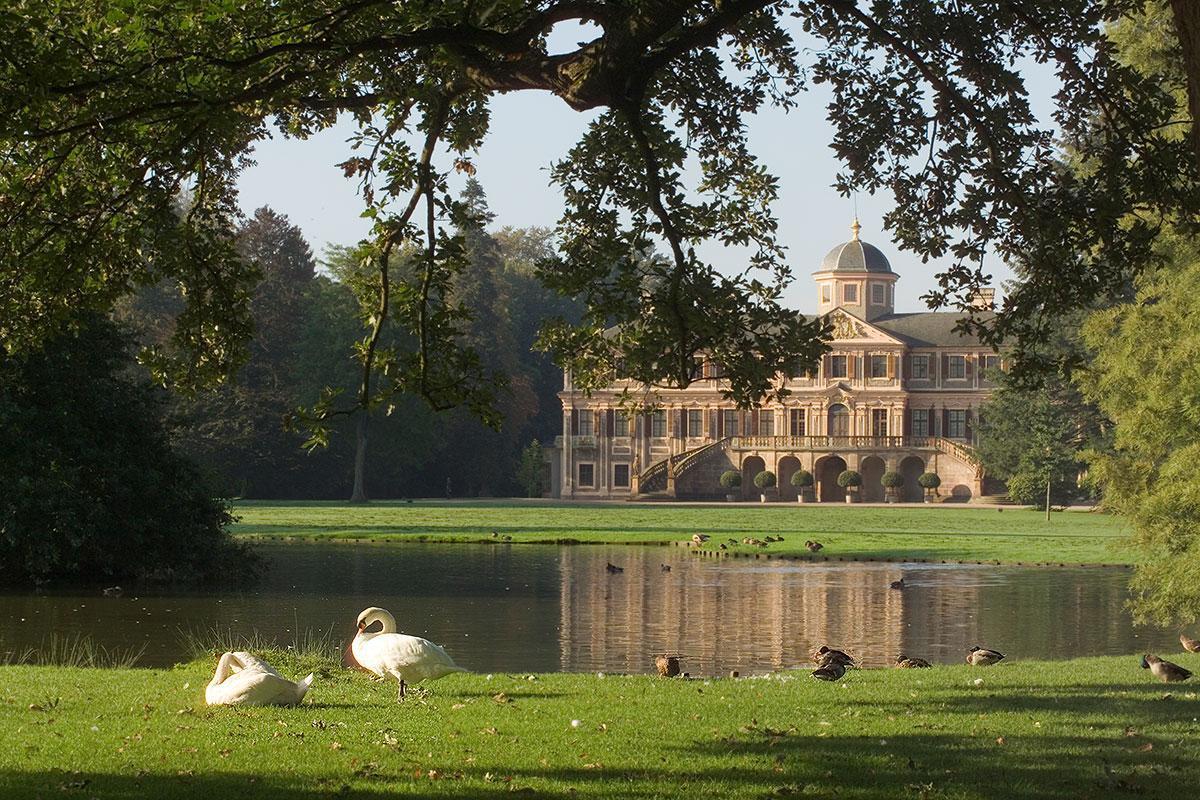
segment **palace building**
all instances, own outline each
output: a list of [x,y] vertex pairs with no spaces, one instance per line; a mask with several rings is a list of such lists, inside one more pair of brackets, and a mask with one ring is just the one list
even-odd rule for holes
[[[621,381],[588,396],[573,389],[569,373],[564,376],[562,434],[548,450],[552,496],[570,499],[717,499],[726,496],[718,477],[727,470],[741,471],[743,499],[759,498],[753,479],[763,469],[777,475],[779,489],[770,496],[795,501],[797,494],[789,479],[800,468],[814,474],[814,500],[843,503],[846,491],[837,484],[837,475],[850,468],[862,475],[861,500],[883,501],[882,475],[891,470],[904,477],[898,500],[919,502],[924,495],[916,480],[925,471],[941,477],[940,498],[967,501],[984,495],[985,476],[972,451],[979,408],[993,388],[985,376],[999,364],[997,355],[974,338],[954,331],[960,317],[952,312],[895,313],[894,289],[898,276],[881,250],[859,238],[860,225],[855,219],[852,239],[831,249],[814,275],[818,294],[818,314],[828,319],[832,329],[831,351],[823,357],[816,374],[788,377],[786,385],[791,393],[783,403],[769,402],[754,410],[741,410],[722,396],[723,381],[717,376],[696,381],[683,390],[658,390],[659,409],[629,418],[617,405],[623,389],[636,387]],[[991,295],[979,298],[990,308]]]

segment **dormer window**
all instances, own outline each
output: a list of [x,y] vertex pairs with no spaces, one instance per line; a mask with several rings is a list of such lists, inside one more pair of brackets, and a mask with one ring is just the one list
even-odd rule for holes
[[843,286],[843,302],[846,304],[858,304],[858,285],[853,283],[848,283]]

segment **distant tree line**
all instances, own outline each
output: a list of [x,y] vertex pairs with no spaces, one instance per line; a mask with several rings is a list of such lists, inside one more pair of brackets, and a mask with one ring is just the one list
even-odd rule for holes
[[[220,491],[230,497],[348,499],[354,487],[357,417],[331,418],[327,444],[305,447],[309,432],[296,422],[297,410],[311,407],[324,392],[354,393],[361,369],[353,356],[364,335],[359,282],[372,272],[360,269],[360,247],[332,246],[318,262],[299,229],[270,208],[260,208],[238,229],[237,244],[244,257],[259,267],[261,277],[250,300],[254,329],[247,360],[230,381],[210,390],[172,397],[167,421],[176,447],[211,475]],[[498,418],[492,427],[465,409],[434,411],[421,398],[399,394],[372,411],[363,472],[368,497],[507,496],[528,493],[519,477],[522,449],[532,440],[549,441],[560,431],[562,373],[546,354],[532,349],[540,323],[547,317],[577,318],[578,305],[543,287],[533,274],[539,262],[553,255],[549,228],[484,230],[491,218],[481,186],[472,180],[463,196],[479,223],[465,232],[466,259],[452,290],[470,314],[463,328],[485,371],[506,377],[497,390]],[[170,340],[174,316],[183,305],[174,286],[162,285],[140,291],[118,314],[137,329],[144,344],[164,345]],[[404,331],[386,328],[380,346],[402,353],[413,345]],[[406,269],[403,257],[394,269]]]

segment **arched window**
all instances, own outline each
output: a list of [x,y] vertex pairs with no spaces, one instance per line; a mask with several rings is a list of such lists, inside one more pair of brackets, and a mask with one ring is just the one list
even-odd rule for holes
[[828,414],[828,432],[830,436],[850,436],[850,413],[848,409],[845,405],[838,403],[829,407]]

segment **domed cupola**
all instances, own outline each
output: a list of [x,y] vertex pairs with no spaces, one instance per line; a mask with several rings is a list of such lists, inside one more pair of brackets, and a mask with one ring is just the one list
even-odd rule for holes
[[818,285],[818,310],[821,315],[840,307],[867,321],[894,312],[894,284],[898,277],[892,270],[888,260],[881,250],[859,238],[861,227],[857,217],[851,227],[852,239],[836,246],[824,256],[819,270],[813,273]]

